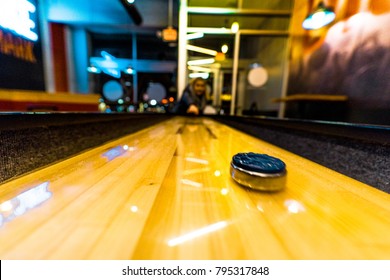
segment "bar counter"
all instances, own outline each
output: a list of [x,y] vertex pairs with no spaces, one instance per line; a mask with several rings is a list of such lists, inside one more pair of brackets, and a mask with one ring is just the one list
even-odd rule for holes
[[[390,259],[390,198],[389,194],[265,141],[206,117],[199,118],[177,116],[81,152],[75,155],[4,182],[0,186],[0,259],[71,259],[116,260],[139,259],[168,260],[259,259],[277,260],[340,259]],[[263,192],[249,189],[237,184],[231,177],[229,170],[232,155],[243,152],[264,153],[281,159],[287,164],[286,187],[279,192]]]

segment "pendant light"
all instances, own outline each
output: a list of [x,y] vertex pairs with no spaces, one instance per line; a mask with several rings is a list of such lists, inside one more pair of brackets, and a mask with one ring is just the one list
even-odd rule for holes
[[334,21],[335,18],[335,14],[332,8],[325,6],[323,2],[320,2],[315,10],[307,16],[302,25],[304,29],[311,30],[313,30],[321,28],[329,24]]

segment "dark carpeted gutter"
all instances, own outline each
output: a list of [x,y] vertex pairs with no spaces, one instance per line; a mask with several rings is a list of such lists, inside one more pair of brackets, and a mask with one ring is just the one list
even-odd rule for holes
[[270,118],[215,116],[213,119],[285,149],[336,171],[381,190],[390,194],[390,127],[386,126],[328,122],[320,121],[293,120]]
[[94,113],[2,113],[0,116],[0,182],[2,182],[69,157],[86,150],[97,146],[125,135],[130,134],[157,123],[168,119],[170,116],[162,114],[124,114],[116,113],[112,114]]

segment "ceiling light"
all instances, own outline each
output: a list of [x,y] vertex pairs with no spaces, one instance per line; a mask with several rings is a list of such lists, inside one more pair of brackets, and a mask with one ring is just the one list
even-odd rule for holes
[[218,52],[214,50],[209,49],[195,46],[191,45],[187,45],[186,48],[188,50],[197,52],[210,55],[215,56],[216,56]]
[[209,77],[209,73],[196,72],[194,73],[190,73],[189,76],[191,78],[199,78],[199,77],[203,79],[208,79]]
[[323,2],[320,2],[314,12],[308,15],[304,21],[302,25],[304,29],[311,30],[313,30],[321,28],[333,22],[336,16],[332,8],[328,7],[325,6]]
[[116,57],[115,57],[109,53],[105,51],[101,51],[101,55],[104,59],[109,60],[116,60]]
[[186,39],[189,40],[196,39],[204,37],[204,33],[200,32],[196,32],[194,33],[190,33],[186,35]]
[[94,65],[90,65],[92,66],[87,67],[87,71],[91,73],[97,74],[101,73],[101,70],[95,66]]
[[131,67],[127,67],[124,71],[124,73],[131,75],[134,74],[134,69]]
[[211,58],[209,59],[203,59],[188,61],[187,64],[191,66],[194,65],[196,65],[211,64],[215,62],[215,59]]
[[239,29],[239,23],[237,22],[233,22],[231,26],[231,32],[233,33],[237,33]]
[[188,70],[195,71],[197,71],[210,73],[213,71],[210,68],[198,66],[188,66]]
[[169,27],[167,28],[162,30],[161,36],[163,40],[163,41],[168,42],[173,42],[177,41],[177,30],[171,27]]
[[227,44],[223,44],[225,45],[222,45],[221,49],[222,53],[227,53],[228,49],[228,45]]

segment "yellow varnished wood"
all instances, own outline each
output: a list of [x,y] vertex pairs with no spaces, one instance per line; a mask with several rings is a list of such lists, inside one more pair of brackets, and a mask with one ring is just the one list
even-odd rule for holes
[[[43,182],[48,182],[52,197],[39,206],[3,224],[0,228],[0,259],[390,259],[390,196],[371,187],[265,142],[206,118],[176,118],[130,135],[0,186],[0,203],[7,201],[30,188]],[[232,180],[229,171],[231,157],[236,153],[249,151],[268,154],[282,159],[287,165],[286,187],[283,191],[272,193],[254,191],[240,186]],[[128,149],[117,157],[110,160],[103,156],[110,149],[127,145]]]
[[0,101],[27,102],[53,102],[85,104],[89,104],[94,105],[99,103],[100,94],[78,94],[63,92],[50,93],[42,91],[15,90],[8,89],[0,89]]
[[322,94],[294,94],[285,97],[272,99],[273,102],[281,102],[302,101],[326,101],[330,102],[335,101],[346,101],[348,100],[348,96],[344,95]]

